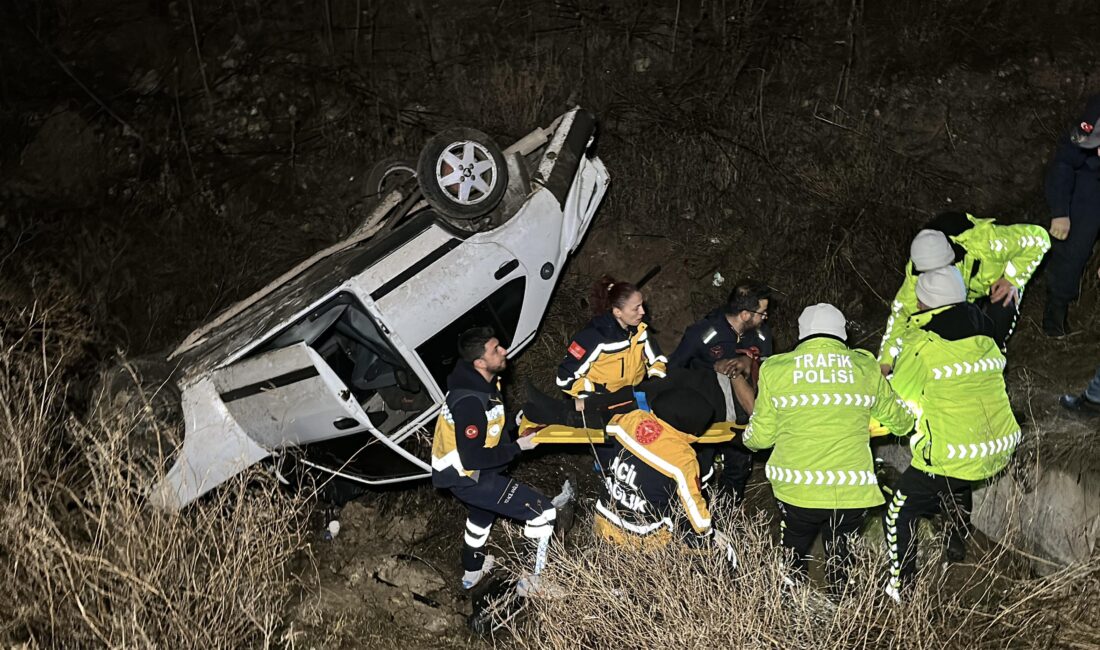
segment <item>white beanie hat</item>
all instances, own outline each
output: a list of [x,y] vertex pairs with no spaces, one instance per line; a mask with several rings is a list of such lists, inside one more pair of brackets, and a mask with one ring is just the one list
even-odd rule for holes
[[846,319],[839,309],[830,304],[820,303],[805,308],[798,319],[799,333],[800,340],[816,334],[824,334],[833,336],[846,341]]
[[946,236],[938,230],[925,229],[920,231],[911,243],[910,258],[917,272],[925,272],[952,264],[955,258],[955,254]]
[[922,273],[918,278],[916,285],[916,294],[919,301],[930,308],[935,308],[966,301],[966,289],[960,271],[953,265]]

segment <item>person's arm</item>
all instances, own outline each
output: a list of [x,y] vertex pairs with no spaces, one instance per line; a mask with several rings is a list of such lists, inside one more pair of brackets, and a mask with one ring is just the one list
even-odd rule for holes
[[562,361],[559,365],[556,378],[557,386],[566,393],[576,398],[584,394],[594,392],[597,388],[595,384],[587,378],[588,371],[600,354],[598,335],[591,330],[585,329],[578,333],[570,343]]
[[734,374],[730,379],[734,396],[744,413],[750,416],[754,413],[756,397],[755,391],[746,377],[741,374]]
[[468,397],[457,402],[451,410],[454,422],[456,446],[462,466],[468,470],[478,470],[504,466],[513,460],[520,452],[519,445],[505,437],[502,431],[497,434],[503,437],[495,447],[486,448],[485,444],[488,433],[486,417],[479,400],[474,397]]
[[988,247],[994,259],[1004,264],[1005,268],[1004,276],[996,281],[990,289],[990,297],[993,302],[1003,302],[1012,288],[1022,291],[1050,247],[1050,238],[1044,227],[1028,224],[994,226],[993,231],[994,235]]
[[642,344],[647,377],[654,378],[662,378],[666,377],[667,371],[667,359],[662,355],[657,341],[652,337],[647,329],[642,335],[641,342]]
[[742,443],[749,449],[755,451],[774,446],[777,433],[778,413],[770,394],[770,389],[766,371],[769,363],[765,362],[761,367],[759,391],[755,401],[754,408],[747,427],[742,436]]
[[913,288],[909,286],[912,282],[911,277],[907,274],[891,305],[891,312],[886,324],[885,330],[878,355],[878,361],[883,374],[887,374],[894,363],[897,356],[900,352],[900,345],[901,335],[915,303],[915,293]]
[[1047,171],[1045,181],[1045,191],[1046,199],[1052,218],[1050,230],[1052,236],[1057,239],[1064,239],[1068,236],[1071,215],[1070,210],[1075,184],[1076,170],[1083,164],[1086,152],[1072,143],[1066,135],[1060,139],[1053,159]]
[[896,436],[904,436],[911,432],[915,424],[915,416],[907,405],[880,373],[874,377],[876,399],[871,410],[871,415]]

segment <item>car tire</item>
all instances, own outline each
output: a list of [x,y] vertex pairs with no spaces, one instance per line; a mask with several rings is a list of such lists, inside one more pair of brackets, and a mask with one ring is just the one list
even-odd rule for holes
[[501,149],[484,133],[470,128],[455,128],[443,131],[430,139],[422,151],[417,166],[417,175],[422,193],[430,206],[442,215],[456,219],[474,219],[490,212],[504,196],[508,183],[507,166]]
[[416,162],[400,157],[390,157],[377,162],[371,169],[367,176],[365,184],[365,196],[372,201],[379,200],[391,191],[403,185],[417,175]]

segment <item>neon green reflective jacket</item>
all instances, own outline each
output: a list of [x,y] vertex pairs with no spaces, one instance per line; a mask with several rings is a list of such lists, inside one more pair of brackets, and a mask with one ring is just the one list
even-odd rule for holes
[[[967,251],[963,260],[956,264],[967,284],[967,300],[971,302],[989,295],[991,286],[1002,276],[1018,289],[1021,297],[1026,284],[1050,247],[1049,235],[1042,226],[1028,224],[996,225],[993,219],[977,218],[968,214],[967,218],[974,224],[972,228],[951,239]],[[902,333],[908,319],[918,308],[915,290],[918,275],[910,262],[906,264],[904,281],[893,301],[878,357],[879,363],[892,365],[900,350]]]
[[800,507],[830,509],[862,508],[880,505],[885,501],[877,484],[869,442],[868,424],[872,416],[894,433],[901,436],[913,429],[914,417],[883,378],[872,353],[849,348],[840,340],[820,337],[805,340],[792,351],[770,357],[760,368],[758,398],[742,442],[753,450],[775,447],[765,470],[777,500]]
[[925,329],[932,317],[951,308],[947,306],[917,313],[910,317],[903,336],[902,351],[896,362],[891,381],[895,391],[917,415],[917,429],[910,441],[913,454],[912,466],[922,471],[965,480],[983,480],[996,474],[1004,468],[1020,440],[1020,429],[1012,413],[1003,377],[1005,358],[991,337],[978,335],[952,341]]

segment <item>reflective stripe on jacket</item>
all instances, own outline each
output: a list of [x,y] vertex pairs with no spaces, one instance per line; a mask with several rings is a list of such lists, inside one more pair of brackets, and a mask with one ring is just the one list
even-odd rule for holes
[[629,386],[635,386],[648,377],[665,377],[667,359],[662,355],[655,341],[649,338],[646,323],[640,323],[637,328],[623,329],[609,312],[595,318],[573,338],[558,369],[556,381],[560,389],[575,397],[585,393],[603,392],[610,393]]

